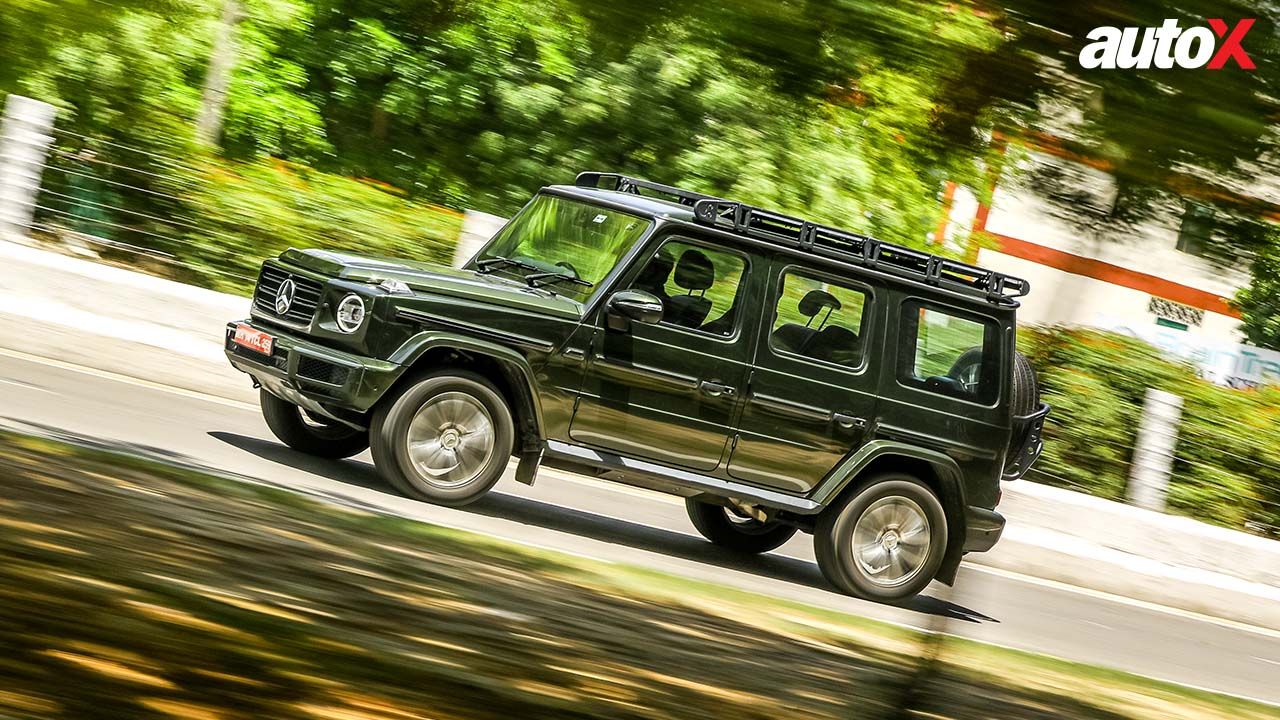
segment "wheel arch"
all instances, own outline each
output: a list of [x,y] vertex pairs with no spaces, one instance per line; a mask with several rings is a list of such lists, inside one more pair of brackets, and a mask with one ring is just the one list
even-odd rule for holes
[[535,450],[542,444],[544,423],[535,383],[535,374],[527,358],[510,347],[454,333],[430,332],[419,334],[400,347],[389,359],[407,368],[397,381],[384,394],[381,403],[395,397],[402,386],[411,378],[436,369],[455,367],[476,372],[494,383],[507,401],[515,417],[521,452]]
[[824,506],[831,506],[842,496],[860,491],[876,476],[889,472],[900,472],[918,478],[936,494],[946,514],[948,534],[947,551],[935,578],[949,585],[953,583],[961,560],[966,532],[966,499],[962,473],[955,460],[940,452],[890,440],[873,440],[856,451],[832,471],[813,493],[812,499]]

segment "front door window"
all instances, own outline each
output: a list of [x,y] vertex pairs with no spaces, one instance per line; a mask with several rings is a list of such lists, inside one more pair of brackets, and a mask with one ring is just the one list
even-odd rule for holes
[[652,293],[662,301],[664,308],[663,323],[723,337],[731,336],[736,325],[734,309],[746,266],[745,259],[736,253],[694,244],[677,239],[665,243],[643,268],[631,287]]

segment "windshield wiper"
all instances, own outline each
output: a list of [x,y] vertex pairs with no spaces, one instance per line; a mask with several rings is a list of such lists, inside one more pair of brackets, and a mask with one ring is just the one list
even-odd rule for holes
[[538,288],[562,282],[567,282],[588,288],[594,287],[594,283],[582,279],[573,274],[565,272],[543,272],[526,275],[524,279],[531,287]]
[[501,256],[494,256],[475,262],[479,272],[484,273],[492,272],[503,268],[512,266],[527,270],[541,270],[538,266],[532,264],[518,259]]

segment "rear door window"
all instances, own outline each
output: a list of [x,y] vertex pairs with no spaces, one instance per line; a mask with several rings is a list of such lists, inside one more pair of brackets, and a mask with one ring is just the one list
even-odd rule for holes
[[783,276],[769,342],[774,352],[790,354],[852,368],[859,367],[863,355],[862,330],[864,311],[867,305],[866,291],[787,270]]

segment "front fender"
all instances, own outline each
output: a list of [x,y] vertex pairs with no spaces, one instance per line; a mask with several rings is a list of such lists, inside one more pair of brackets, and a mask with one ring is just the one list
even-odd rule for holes
[[954,580],[963,549],[967,529],[966,509],[967,505],[962,472],[955,460],[941,452],[891,440],[877,439],[869,442],[853,452],[831,471],[810,497],[820,505],[827,506],[833,503],[846,488],[857,485],[865,476],[865,471],[874,464],[898,458],[908,461],[927,463],[933,470],[937,480],[939,497],[945,511],[948,525],[948,545],[945,558],[936,578],[950,585]]
[[520,404],[521,415],[532,418],[535,426],[533,430],[542,438],[544,425],[541,404],[535,381],[535,374],[527,357],[508,346],[448,331],[428,330],[415,334],[403,343],[390,357],[391,361],[406,367],[412,367],[433,350],[453,350],[474,356],[482,356],[492,359],[504,370],[507,383],[515,396],[514,400]]

